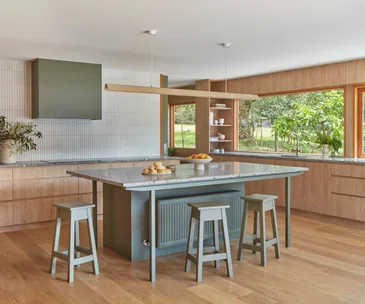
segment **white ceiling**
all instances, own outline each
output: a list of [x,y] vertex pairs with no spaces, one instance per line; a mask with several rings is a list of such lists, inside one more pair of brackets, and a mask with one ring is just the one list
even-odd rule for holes
[[227,52],[227,74],[229,78],[237,77],[365,57],[365,29],[364,25],[365,5],[364,0],[216,0],[34,0],[0,0],[0,57],[21,59],[48,58],[102,63],[105,67],[116,67],[128,70],[150,71],[150,37],[141,33],[148,29],[158,29],[158,35],[152,38],[154,51],[154,71],[168,75],[173,85],[205,78],[217,79],[224,78],[224,49],[217,45],[222,42],[232,42],[233,46]]

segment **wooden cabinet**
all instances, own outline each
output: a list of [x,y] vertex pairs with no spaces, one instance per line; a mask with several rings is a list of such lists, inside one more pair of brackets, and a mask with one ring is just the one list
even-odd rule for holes
[[[298,209],[328,215],[346,218],[361,221],[365,221],[365,166],[354,164],[342,164],[326,162],[317,162],[301,160],[291,160],[272,158],[257,158],[241,156],[214,156],[214,161],[235,161],[268,164],[283,165],[310,168],[304,174],[291,178],[291,208]],[[247,182],[245,188],[247,194],[257,193],[272,194],[279,196],[276,204],[284,206],[285,183],[284,178],[259,181]]]
[[[66,173],[66,171],[107,168],[123,168],[136,166],[144,168],[155,161],[144,161],[142,162],[108,163],[73,165],[65,165],[49,166],[8,168],[0,169],[0,226],[3,229],[17,225],[29,224],[50,221],[55,219],[55,209],[52,205],[59,202],[72,201],[82,201],[92,203],[92,181],[80,178],[72,177]],[[102,184],[98,182],[98,214],[103,215],[103,201]],[[161,162],[165,165],[174,164],[178,164],[180,160],[167,160]]]

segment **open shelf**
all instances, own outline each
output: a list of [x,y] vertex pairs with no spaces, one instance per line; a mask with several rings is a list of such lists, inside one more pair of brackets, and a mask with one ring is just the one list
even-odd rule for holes
[[231,108],[223,107],[210,107],[211,110],[231,110]]
[[232,140],[225,140],[211,141],[210,139],[210,143],[215,143],[215,142],[219,143],[226,142],[232,142]]
[[230,127],[233,126],[229,124],[221,125],[217,124],[219,125],[210,125],[210,127]]

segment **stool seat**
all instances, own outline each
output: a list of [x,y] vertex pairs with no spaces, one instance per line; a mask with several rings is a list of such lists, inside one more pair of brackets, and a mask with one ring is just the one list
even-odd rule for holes
[[[68,263],[68,281],[73,283],[74,277],[74,266],[78,267],[82,264],[88,262],[93,262],[94,275],[99,273],[99,269],[96,251],[95,239],[92,222],[92,216],[91,209],[95,207],[95,205],[83,202],[73,201],[75,202],[68,202],[53,204],[57,209],[56,223],[51,260],[50,273],[53,274],[56,272],[56,267],[57,259],[60,259]],[[70,224],[69,237],[69,246],[68,250],[58,251],[61,226],[62,220],[69,220]],[[87,220],[89,236],[90,248],[80,246],[79,225],[79,220]],[[80,257],[82,252],[84,256]]]
[[199,210],[208,209],[216,209],[229,208],[230,206],[226,204],[218,202],[200,202],[198,203],[188,203],[187,205],[191,207]]
[[[237,257],[237,260],[241,260],[243,255],[243,249],[248,249],[253,251],[254,254],[257,251],[261,252],[261,265],[266,267],[266,248],[270,246],[275,246],[275,252],[276,258],[280,258],[280,249],[276,216],[275,201],[278,197],[273,195],[259,194],[254,194],[241,197],[244,201],[244,207],[243,211],[241,232]],[[271,215],[273,234],[273,238],[269,240],[266,239],[265,211],[270,211]],[[254,230],[252,235],[246,235],[246,229],[248,218],[248,210],[254,210]],[[258,212],[260,215],[260,238],[258,238]],[[253,244],[248,244],[248,241],[253,241]],[[260,242],[260,246],[256,244]]]
[[73,201],[74,202],[70,202],[56,203],[52,205],[56,207],[57,208],[68,209],[70,210],[81,209],[92,208],[96,206],[93,204],[83,202]]
[[[227,222],[225,210],[231,206],[222,203],[216,202],[202,202],[198,203],[187,203],[191,208],[190,228],[189,231],[188,242],[185,265],[185,271],[189,273],[192,261],[196,266],[196,281],[198,282],[202,280],[202,263],[206,261],[214,261],[216,269],[220,267],[220,260],[225,260],[227,264],[227,270],[229,278],[233,276],[232,261],[231,257]],[[204,221],[213,221],[213,232],[214,246],[203,246],[204,238]],[[219,232],[218,221],[222,221],[222,228],[225,252],[220,252],[219,245]],[[196,223],[198,223],[198,246],[195,250],[193,247],[194,237]]]

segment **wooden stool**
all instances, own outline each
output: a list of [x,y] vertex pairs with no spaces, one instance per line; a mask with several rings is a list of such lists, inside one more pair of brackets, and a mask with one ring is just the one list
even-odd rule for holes
[[[275,252],[276,258],[280,258],[280,249],[276,216],[275,201],[278,197],[276,196],[260,194],[252,194],[252,195],[241,197],[244,201],[244,207],[242,219],[242,223],[239,246],[238,251],[237,260],[241,260],[243,255],[243,249],[247,249],[252,250],[254,254],[257,251],[261,252],[261,265],[266,267],[266,248],[270,246],[275,246]],[[271,212],[273,238],[269,240],[266,240],[265,223],[265,212],[270,210]],[[246,235],[246,230],[248,215],[248,210],[254,210],[254,232],[250,235]],[[258,213],[260,213],[260,237],[259,239],[257,233],[258,231]],[[253,241],[253,245],[245,243],[249,241]],[[260,246],[256,244],[260,242]]]
[[[53,204],[57,209],[56,224],[51,261],[50,273],[53,274],[56,272],[56,263],[58,258],[68,263],[68,281],[73,283],[74,277],[74,266],[80,267],[80,264],[92,261],[93,265],[94,274],[99,274],[99,269],[96,250],[91,209],[96,205],[80,202],[68,202],[64,203]],[[70,220],[69,242],[69,246],[68,250],[58,251],[61,226],[61,220]],[[80,247],[79,230],[79,220],[87,220],[88,224],[89,239],[91,247],[91,249],[81,246]],[[86,254],[82,258],[80,253]]]
[[[229,206],[221,203],[207,202],[202,203],[190,203],[187,205],[191,207],[191,216],[187,250],[185,267],[185,271],[189,273],[192,261],[196,266],[196,281],[198,282],[202,280],[202,263],[208,261],[215,261],[215,267],[219,269],[220,265],[219,260],[226,260],[228,276],[233,277],[232,261],[230,249],[228,229],[225,209],[230,207]],[[203,254],[204,230],[204,221],[213,221],[214,241],[214,246],[204,247],[206,253],[212,253],[210,254]],[[219,251],[219,232],[218,221],[222,220],[223,235],[225,250],[224,254]],[[198,247],[194,250],[193,245],[196,221],[199,223],[198,234]]]

